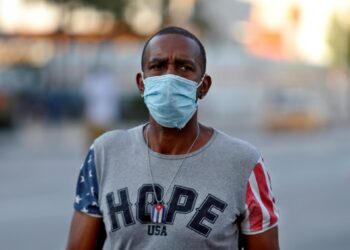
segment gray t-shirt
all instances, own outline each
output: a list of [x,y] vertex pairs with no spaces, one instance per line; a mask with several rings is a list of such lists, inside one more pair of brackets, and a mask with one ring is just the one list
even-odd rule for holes
[[[153,174],[156,194],[158,198],[163,197],[165,208],[164,223],[156,224],[151,222],[150,215],[152,206],[155,202],[152,180],[148,164],[148,148],[144,140],[142,131],[143,125],[127,130],[118,130],[109,132],[98,138],[90,150],[82,169],[77,188],[77,195],[75,205],[76,209],[94,216],[103,217],[107,235],[105,249],[238,249],[239,221],[244,213],[247,182],[252,171],[260,156],[257,150],[248,143],[231,137],[215,129],[211,139],[201,148],[186,155],[165,155],[149,150],[150,162]],[[173,183],[169,188],[171,182],[183,160],[183,165]]]

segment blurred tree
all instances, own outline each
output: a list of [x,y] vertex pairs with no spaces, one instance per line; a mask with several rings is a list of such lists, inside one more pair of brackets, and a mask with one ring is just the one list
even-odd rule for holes
[[89,5],[101,10],[107,10],[113,12],[113,13],[118,20],[122,20],[123,18],[125,8],[129,1],[125,0],[45,0],[47,1],[62,4],[68,5],[72,6],[81,4],[84,5]]
[[[125,19],[125,12],[129,6],[137,2],[136,0],[72,0],[44,0],[42,1],[52,2],[57,4],[61,4],[63,8],[63,13],[61,19],[61,24],[60,31],[64,31],[65,23],[71,18],[71,14],[74,9],[83,5],[93,7],[99,10],[108,11],[114,14],[114,16],[117,22],[118,28],[116,31],[119,33],[134,33],[128,24]],[[196,6],[193,15],[189,21],[197,26],[201,30],[207,30],[210,28],[208,24],[205,20],[201,15],[200,4],[196,1]],[[169,10],[170,0],[159,0],[161,5],[161,14],[160,12],[162,22],[161,26],[173,24],[169,17]],[[146,3],[143,3],[147,5],[147,1],[143,1]]]
[[347,97],[345,103],[346,108],[348,109],[344,112],[349,120],[347,121],[350,122],[350,62],[350,23],[348,17],[341,19],[341,17],[335,14],[334,14],[331,20],[328,32],[328,42],[331,52],[332,59],[334,66],[338,67],[343,70],[347,79],[347,86],[345,90]]
[[59,32],[64,32],[67,21],[71,19],[73,10],[82,6],[89,6],[94,8],[98,10],[111,12],[114,16],[117,22],[114,30],[113,29],[113,33],[117,32],[119,34],[128,33],[132,33],[130,28],[124,20],[124,13],[126,8],[130,1],[124,0],[45,0],[43,1],[51,2],[62,5],[62,9],[63,11],[61,19],[61,23],[59,28]]
[[340,21],[342,20],[336,15],[334,15],[331,20],[328,32],[328,42],[331,53],[333,64],[336,66],[344,67],[350,69],[350,25]]

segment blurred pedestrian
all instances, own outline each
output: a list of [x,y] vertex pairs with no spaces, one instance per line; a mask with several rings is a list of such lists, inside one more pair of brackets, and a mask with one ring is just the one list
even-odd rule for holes
[[240,249],[243,245],[246,249],[273,250],[279,249],[277,224],[278,215],[271,187],[270,179],[260,153],[249,143],[231,137],[216,129],[200,124],[197,119],[197,100],[205,97],[211,87],[211,78],[206,72],[206,56],[202,43],[189,31],[176,27],[169,27],[161,30],[151,37],[145,44],[141,61],[142,71],[136,75],[137,86],[150,113],[149,122],[128,130],[115,130],[100,136],[92,145],[80,172],[68,245],[68,249],[100,249],[103,243],[107,249]]
[[84,114],[87,131],[87,140],[89,145],[99,136],[105,132],[113,128],[118,115],[119,108],[118,91],[115,80],[111,72],[107,67],[100,66],[96,66],[91,69],[83,80],[82,89],[82,94],[84,102]]

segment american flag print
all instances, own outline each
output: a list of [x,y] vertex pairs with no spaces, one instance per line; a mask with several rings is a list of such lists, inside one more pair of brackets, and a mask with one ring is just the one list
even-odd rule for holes
[[251,174],[247,185],[246,192],[246,197],[244,218],[241,224],[241,229],[243,234],[255,234],[260,233],[272,228],[277,225],[278,220],[279,216],[278,211],[275,200],[272,190],[270,177],[264,165],[263,159],[260,157]]
[[151,219],[153,223],[158,223],[156,224],[162,223],[164,222],[165,212],[165,206],[161,203],[157,203],[152,206],[151,217]]
[[98,190],[99,190],[98,185],[96,173],[95,161],[94,152],[94,148],[93,144],[90,148],[85,160],[81,167],[77,183],[76,190],[76,194],[75,198],[74,207],[77,210],[95,217],[103,217],[99,207]]

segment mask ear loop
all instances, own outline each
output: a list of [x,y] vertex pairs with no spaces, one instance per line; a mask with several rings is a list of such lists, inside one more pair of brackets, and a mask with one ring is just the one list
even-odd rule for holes
[[[202,78],[199,84],[197,85],[197,89],[201,86],[203,82],[206,75],[206,73],[204,73]],[[199,96],[201,97],[197,97],[200,99],[201,99],[205,96]]]
[[206,73],[204,73],[202,78],[201,79],[201,80],[197,86],[198,89],[202,84],[206,75]]
[[[142,70],[141,73],[142,80],[144,83],[144,73]],[[144,93],[142,93],[140,94],[141,98],[144,98]]]

